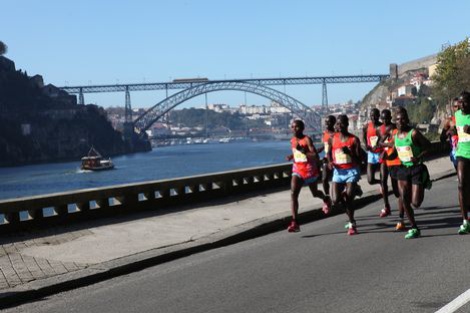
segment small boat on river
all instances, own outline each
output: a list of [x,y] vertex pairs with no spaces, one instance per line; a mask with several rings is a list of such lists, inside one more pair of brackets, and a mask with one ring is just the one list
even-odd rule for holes
[[82,162],[81,167],[82,170],[88,170],[97,171],[113,169],[114,165],[110,158],[106,159],[104,159],[100,153],[93,147],[91,147],[91,148],[86,156],[81,159]]

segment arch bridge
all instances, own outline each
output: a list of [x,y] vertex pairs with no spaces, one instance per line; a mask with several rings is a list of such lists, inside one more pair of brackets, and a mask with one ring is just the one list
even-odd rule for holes
[[169,97],[158,103],[149,109],[142,115],[132,122],[132,127],[140,130],[140,132],[146,131],[154,123],[175,107],[184,102],[200,95],[212,92],[232,90],[248,92],[267,98],[278,103],[292,112],[294,116],[303,119],[310,127],[318,128],[320,121],[320,116],[309,107],[292,97],[277,90],[261,85],[240,81],[222,81],[218,82],[209,82],[191,87],[177,93]]
[[[322,84],[322,108],[328,108],[327,83],[359,83],[382,82],[389,78],[390,74],[373,74],[371,75],[360,75],[313,77],[267,78],[259,78],[224,80],[192,79],[175,80],[171,82],[153,83],[76,86],[65,86],[59,88],[70,93],[79,94],[79,104],[84,104],[84,93],[125,92],[125,119],[124,132],[127,139],[131,138],[135,128],[142,132],[146,130],[166,113],[178,105],[194,97],[212,92],[226,90],[234,90],[243,91],[259,95],[272,100],[287,108],[296,116],[305,120],[310,127],[319,127],[320,115],[314,113],[308,106],[280,91],[267,87],[269,85],[285,85]],[[166,98],[152,107],[134,121],[132,115],[130,91],[144,91],[147,90],[166,90]],[[169,89],[184,89],[170,96],[168,94]]]

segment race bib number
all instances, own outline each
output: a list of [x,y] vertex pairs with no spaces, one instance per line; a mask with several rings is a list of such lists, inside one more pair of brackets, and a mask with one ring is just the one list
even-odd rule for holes
[[329,151],[329,146],[328,142],[324,142],[324,151],[326,155]]
[[372,148],[375,148],[377,145],[378,140],[378,136],[372,136],[368,139],[370,139],[370,144]]
[[402,162],[409,162],[412,160],[413,154],[411,146],[396,146],[396,148],[399,158]]
[[347,164],[352,163],[352,160],[350,155],[345,153],[344,152],[341,148],[337,149],[336,149],[334,153],[335,153],[335,163],[338,164]]
[[303,153],[296,149],[293,149],[293,153],[294,161],[298,163],[306,163],[307,161],[307,155]]
[[[384,143],[387,144],[389,143],[388,137],[387,139],[385,139]],[[390,148],[385,146],[384,149],[384,150],[388,152],[388,151]]]
[[458,140],[460,142],[470,142],[470,134],[465,133],[464,131],[464,127],[462,126],[457,126]]

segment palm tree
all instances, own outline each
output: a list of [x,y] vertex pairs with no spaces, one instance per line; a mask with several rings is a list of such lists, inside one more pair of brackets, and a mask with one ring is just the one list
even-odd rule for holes
[[0,41],[0,56],[1,56],[7,52],[7,48],[8,48],[6,44],[4,42]]

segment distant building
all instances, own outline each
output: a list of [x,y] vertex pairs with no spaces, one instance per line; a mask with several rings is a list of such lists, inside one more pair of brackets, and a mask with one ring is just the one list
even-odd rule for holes
[[415,102],[415,97],[411,96],[399,96],[394,99],[392,105],[393,107],[398,106],[406,106]]
[[241,104],[239,108],[239,113],[245,115],[252,115],[269,114],[270,112],[269,108],[264,105],[260,106],[252,105],[248,106],[244,104]]
[[51,84],[45,85],[42,89],[43,94],[44,94],[52,98],[55,98],[65,103],[67,103],[71,105],[75,105],[77,104],[77,100],[75,95],[70,95],[66,92],[55,86]]
[[405,85],[401,85],[403,86],[398,87],[397,92],[399,97],[402,96],[411,96],[412,94],[413,87],[415,87],[415,86],[411,84],[407,84]]
[[218,113],[226,112],[230,112],[231,110],[229,105],[225,104],[208,104],[207,107],[210,110],[214,111]]
[[410,84],[416,87],[417,91],[419,91],[422,85],[424,84],[428,77],[427,74],[423,73],[416,73],[414,77],[410,79]]
[[287,108],[272,100],[270,108],[270,113],[275,113],[273,114],[279,113],[283,114],[284,113],[290,113],[291,111]]
[[431,77],[434,76],[436,73],[437,65],[439,64],[433,64],[429,66],[428,69],[428,73],[429,77],[433,78]]
[[30,77],[30,81],[32,85],[33,86],[41,89],[44,88],[44,81],[42,76],[40,75],[35,75],[32,77]]

